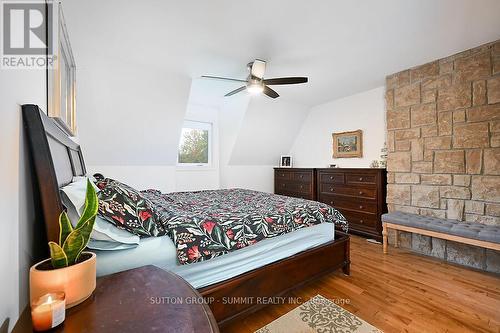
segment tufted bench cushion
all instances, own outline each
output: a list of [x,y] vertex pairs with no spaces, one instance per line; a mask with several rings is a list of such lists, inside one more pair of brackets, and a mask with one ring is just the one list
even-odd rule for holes
[[384,222],[437,232],[452,235],[489,242],[500,244],[500,226],[493,226],[476,223],[463,222],[455,220],[451,220],[400,212],[393,212],[382,215],[382,221]]

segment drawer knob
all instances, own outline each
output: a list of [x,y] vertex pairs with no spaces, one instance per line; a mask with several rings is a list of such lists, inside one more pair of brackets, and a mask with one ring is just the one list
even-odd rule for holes
[[299,178],[303,178],[303,175],[300,175]]
[[361,224],[365,222],[363,221],[365,220],[361,219],[359,221]]
[[364,179],[361,177],[360,176],[359,181],[362,181]]
[[359,191],[359,195],[362,195],[364,193],[361,191]]
[[335,178],[332,176],[329,177],[331,181],[332,180]]
[[284,177],[286,175],[282,173],[281,176],[282,177]]
[[334,202],[332,201],[330,201],[330,205],[334,205]]
[[300,189],[303,189],[303,186],[301,184]]
[[361,205],[358,207],[361,209],[365,208]]
[[333,192],[334,192],[334,188],[330,188],[330,191]]
[[287,184],[282,184],[282,187],[285,187],[286,185]]

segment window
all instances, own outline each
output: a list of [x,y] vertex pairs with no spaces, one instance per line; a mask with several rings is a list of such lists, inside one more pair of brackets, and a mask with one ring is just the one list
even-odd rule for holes
[[178,152],[178,165],[185,166],[210,166],[211,162],[212,144],[212,124],[210,123],[195,121],[185,121],[182,130]]

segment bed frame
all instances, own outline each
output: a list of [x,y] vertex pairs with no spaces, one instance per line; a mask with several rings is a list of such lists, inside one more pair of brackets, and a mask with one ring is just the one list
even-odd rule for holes
[[[221,282],[198,290],[210,303],[210,307],[219,325],[223,326],[232,321],[243,317],[265,306],[273,297],[286,295],[292,290],[317,278],[341,268],[344,273],[349,275],[350,264],[349,253],[349,236],[336,230],[334,240],[324,244]],[[61,199],[59,189],[71,182],[74,176],[81,176],[86,174],[85,164],[80,146],[71,139],[57,124],[35,105],[22,105],[23,121],[29,143],[34,174],[35,186],[38,190],[43,216],[39,216],[37,220],[44,221],[46,240],[58,241],[59,235],[58,217],[64,208]],[[238,304],[233,304],[236,299]]]

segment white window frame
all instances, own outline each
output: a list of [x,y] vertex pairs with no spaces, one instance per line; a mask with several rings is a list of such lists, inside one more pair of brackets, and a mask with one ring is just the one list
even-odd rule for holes
[[[182,128],[196,129],[203,130],[208,130],[208,163],[180,163],[179,159],[180,137],[179,140],[179,144],[177,148],[177,167],[186,168],[212,168],[213,140],[213,123],[207,121],[191,120],[184,120]],[[182,129],[180,134],[182,135]]]

